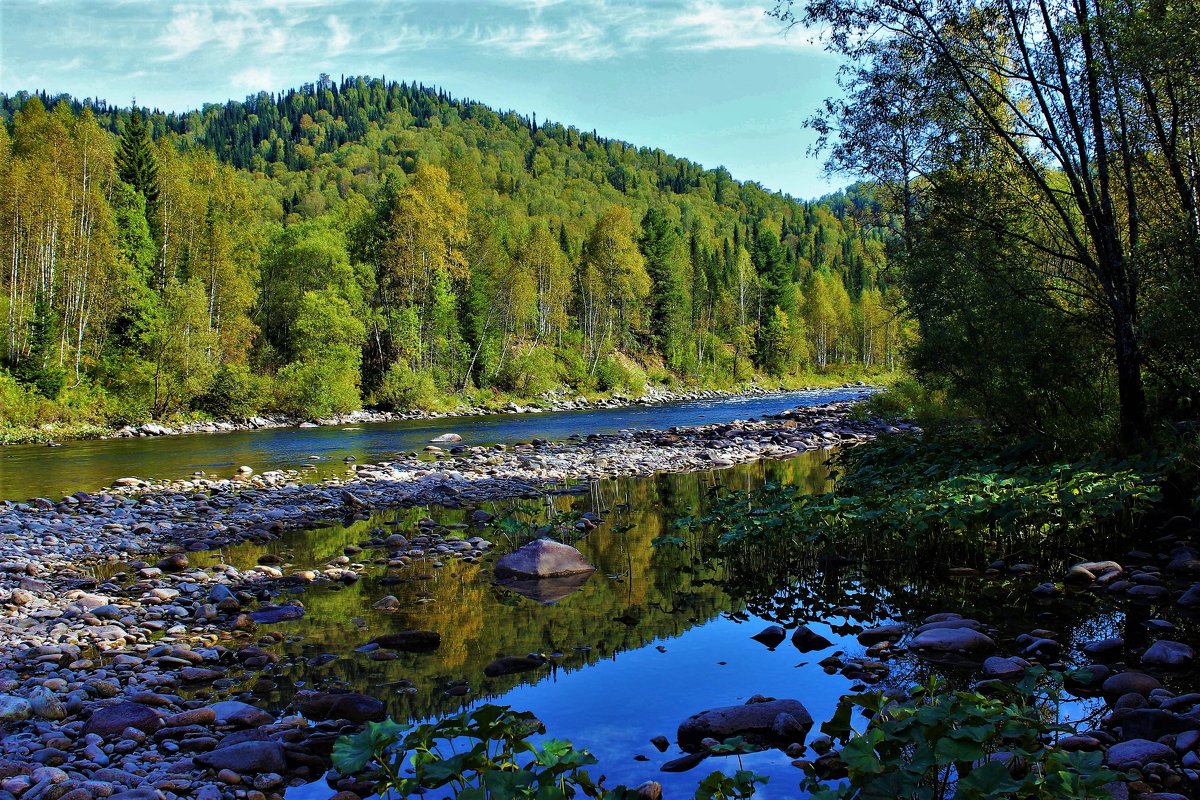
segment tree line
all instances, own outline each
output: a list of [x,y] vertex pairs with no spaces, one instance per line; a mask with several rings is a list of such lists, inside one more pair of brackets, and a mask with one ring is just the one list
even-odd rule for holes
[[859,186],[817,202],[802,202],[653,150],[506,113],[419,86],[362,78],[322,79],[279,96],[262,95],[181,115],[26,93],[0,97],[1,236],[8,265],[0,276],[4,378],[10,425],[23,413],[88,415],[108,423],[198,411],[225,417],[276,409],[312,417],[361,407],[403,408],[498,396],[535,397],[553,391],[641,391],[647,380],[729,386],[758,376],[785,377],[816,369],[895,369],[910,328],[897,316],[897,290],[885,278],[887,227],[861,222],[878,211],[878,201]]
[[783,0],[773,11],[783,22],[823,27],[830,47],[847,58],[841,99],[831,100],[814,122],[824,139],[831,167],[871,177],[896,233],[889,254],[895,281],[920,332],[911,363],[927,386],[948,390],[1009,431],[1061,442],[1119,443],[1128,449],[1142,446],[1157,434],[1194,425],[1200,404],[1200,5],[1166,0],[956,0],[935,4],[906,0]]

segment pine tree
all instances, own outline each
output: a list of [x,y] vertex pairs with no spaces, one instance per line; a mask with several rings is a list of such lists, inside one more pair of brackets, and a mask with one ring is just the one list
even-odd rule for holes
[[135,109],[132,113],[128,124],[125,128],[115,161],[120,179],[142,194],[146,202],[146,219],[156,239],[160,227],[158,223],[160,194],[158,179],[158,166],[145,122],[140,112]]

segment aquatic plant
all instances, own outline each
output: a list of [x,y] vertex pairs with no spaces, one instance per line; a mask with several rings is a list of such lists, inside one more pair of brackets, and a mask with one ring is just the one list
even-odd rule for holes
[[[393,721],[371,722],[357,733],[340,737],[332,750],[333,768],[343,775],[360,774],[376,783],[374,790],[385,798],[404,797],[446,787],[457,800],[565,800],[579,795],[604,800],[638,800],[638,791],[621,786],[608,790],[582,768],[596,764],[598,760],[585,749],[578,749],[569,741],[557,739],[529,740],[534,734],[545,734],[545,725],[530,712],[489,704],[470,712],[414,727]],[[737,737],[713,746],[712,755],[737,755],[739,768],[732,776],[716,771],[701,781],[694,800],[747,800],[755,795],[755,786],[768,779],[742,767],[741,754],[754,749]]]
[[[1075,733],[1074,728],[1047,720],[1061,688],[1063,675],[1034,667],[1016,685],[995,684],[987,694],[980,691],[950,691],[936,678],[912,690],[903,702],[891,701],[882,691],[843,696],[833,718],[822,725],[822,731],[841,743],[841,750],[822,766],[809,767],[803,786],[815,800],[864,800],[868,798],[920,798],[924,800],[986,800],[1015,796],[1032,800],[1079,800],[1110,797],[1105,785],[1122,776],[1102,766],[1102,752],[1071,752],[1053,746],[1058,737]],[[862,731],[855,730],[852,724],[856,709],[870,720]],[[844,773],[844,781],[829,786],[818,774]]]
[[1172,458],[1155,455],[1119,460],[1098,456],[1082,461],[1044,462],[1021,450],[992,452],[962,435],[942,438],[891,436],[838,455],[836,464],[841,473],[832,492],[813,495],[798,487],[771,483],[751,492],[720,492],[705,516],[681,520],[683,527],[713,526],[719,547],[755,542],[832,543],[849,535],[869,533],[875,542],[883,538],[913,546],[935,540],[943,544],[954,541],[1043,538],[1065,531],[1099,527],[1126,528],[1136,516],[1161,499],[1159,483],[1172,467]]

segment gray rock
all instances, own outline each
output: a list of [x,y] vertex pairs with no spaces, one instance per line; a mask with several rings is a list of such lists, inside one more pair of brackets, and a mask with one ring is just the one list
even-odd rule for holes
[[201,753],[192,757],[194,762],[215,771],[226,769],[242,775],[269,773],[282,773],[286,771],[287,765],[283,747],[280,743],[271,741],[245,741],[205,753]]
[[0,723],[12,723],[27,720],[33,715],[33,710],[29,701],[23,698],[11,695],[0,695]]
[[386,715],[386,709],[383,703],[375,698],[352,692],[329,692],[301,691],[294,696],[293,703],[297,710],[308,719],[317,721],[345,719],[355,724],[360,724],[370,721],[381,721]]
[[701,749],[701,742],[707,738],[722,740],[740,735],[750,742],[767,746],[784,746],[804,739],[814,720],[800,701],[792,699],[766,699],[754,697],[745,705],[720,707],[695,714],[682,722],[677,730],[677,740],[684,751],[695,752]]
[[218,724],[250,728],[262,726],[274,722],[274,716],[263,710],[239,701],[228,700],[215,703],[208,707],[215,713],[215,717]]
[[1153,690],[1162,688],[1161,683],[1154,677],[1140,672],[1128,671],[1113,675],[1104,681],[1102,685],[1102,691],[1106,701],[1111,704],[1126,694],[1137,694],[1144,697],[1149,695]]
[[82,729],[84,735],[93,733],[105,738],[117,737],[127,728],[134,728],[145,733],[154,733],[162,724],[160,717],[153,709],[141,704],[126,701],[95,710]]
[[1190,665],[1195,659],[1195,650],[1189,645],[1179,642],[1167,640],[1160,640],[1151,645],[1141,656],[1141,661],[1144,665],[1173,668],[1180,668]]
[[596,568],[586,560],[576,548],[548,539],[538,539],[500,558],[494,568],[494,576],[500,580],[510,579],[523,580],[560,577],[593,572]]
[[871,629],[865,630],[857,635],[858,642],[864,646],[870,646],[885,641],[892,642],[896,642],[903,638],[904,632],[904,626],[899,624],[887,624]]
[[462,436],[455,433],[446,433],[433,437],[430,441],[433,443],[445,443],[462,442]]
[[1172,763],[1176,760],[1176,755],[1172,748],[1160,743],[1144,739],[1135,739],[1112,745],[1105,755],[1105,763],[1113,769],[1120,771],[1131,769],[1139,769],[1151,762]]
[[978,656],[994,651],[997,645],[989,636],[969,627],[959,627],[957,628],[931,628],[917,634],[909,643],[910,648],[917,651],[928,651],[939,653]]
[[296,605],[285,605],[283,606],[266,606],[249,614],[249,618],[256,623],[274,623],[299,619],[306,613],[303,607]]

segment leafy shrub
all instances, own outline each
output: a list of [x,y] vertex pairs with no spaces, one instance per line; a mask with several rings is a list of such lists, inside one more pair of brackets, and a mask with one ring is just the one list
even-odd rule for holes
[[426,372],[413,370],[406,363],[398,362],[389,368],[374,396],[375,405],[387,410],[407,411],[415,409],[428,410],[434,408],[438,401],[439,395],[432,377]]
[[[546,739],[536,743],[529,741],[532,736],[545,733],[544,724],[530,712],[514,712],[508,707],[489,704],[461,715],[414,727],[389,720],[369,724],[357,733],[340,737],[332,750],[333,768],[342,774],[361,774],[376,781],[375,791],[385,798],[413,796],[448,786],[457,800],[566,800],[577,795],[605,800],[638,800],[637,792],[621,786],[608,790],[582,768],[598,763],[592,754],[564,740]],[[754,797],[754,786],[768,779],[741,767],[741,753],[749,751],[739,737],[711,748],[715,755],[737,754],[740,767],[732,777],[716,771],[702,781],[694,796],[698,800],[728,800]]]
[[206,393],[199,397],[196,404],[198,409],[220,419],[245,418],[255,415],[260,409],[264,390],[265,378],[254,375],[245,364],[223,365],[216,370],[211,384]]
[[511,359],[496,377],[496,384],[501,390],[511,392],[521,397],[532,398],[555,389],[560,385],[560,365],[552,348],[539,347]]
[[752,492],[736,492],[721,496],[704,519],[684,521],[690,525],[712,524],[722,532],[717,544],[834,540],[847,535],[868,534],[909,543],[982,539],[994,542],[999,535],[1014,537],[1042,536],[1104,524],[1125,526],[1162,496],[1158,484],[1171,468],[1172,459],[1117,460],[1095,457],[1086,461],[1045,463],[1022,451],[991,453],[968,434],[954,437],[890,436],[840,454],[837,463],[842,472],[832,492],[813,496],[802,487],[768,484]]
[[639,367],[622,359],[618,356],[601,359],[595,371],[595,376],[598,389],[602,391],[622,391],[631,396],[639,396],[644,393],[646,385],[646,375]]
[[[1029,800],[1077,800],[1110,797],[1104,786],[1120,776],[1102,766],[1102,752],[1069,752],[1053,747],[1054,737],[1075,733],[1072,727],[1045,722],[1044,706],[1056,701],[1062,678],[1035,667],[1015,687],[998,686],[998,697],[967,691],[951,692],[936,679],[913,690],[905,702],[890,702],[881,691],[843,697],[833,718],[821,730],[843,744],[833,761],[846,770],[846,782],[832,787],[823,783],[811,767],[804,786],[815,800],[864,800],[868,798],[920,798],[924,800],[990,800],[1015,796]],[[857,708],[871,719],[864,731],[854,731],[851,718]],[[1048,676],[1049,692],[1042,694],[1038,683]]]
[[309,362],[292,362],[279,371],[276,381],[278,406],[282,411],[304,417],[317,417],[357,410],[360,406],[360,397],[357,383],[358,371],[355,367],[324,360],[316,360]]

